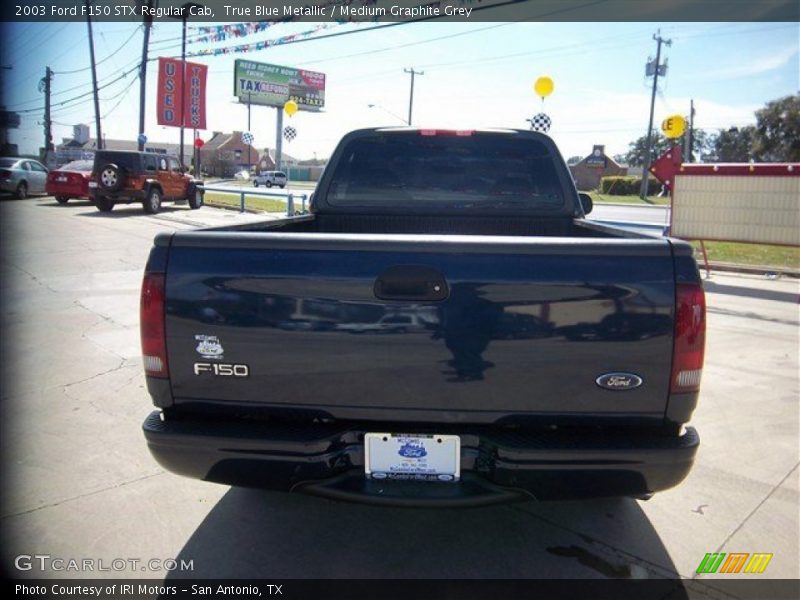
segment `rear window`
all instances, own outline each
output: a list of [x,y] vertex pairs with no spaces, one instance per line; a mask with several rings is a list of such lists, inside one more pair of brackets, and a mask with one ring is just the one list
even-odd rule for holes
[[96,152],[94,164],[99,168],[108,163],[112,163],[130,171],[136,171],[140,170],[140,155],[135,153],[130,153],[122,152],[118,153],[114,152]]
[[327,197],[329,204],[340,206],[376,207],[405,205],[411,208],[430,207],[460,209],[485,209],[511,207],[555,212],[564,208],[564,200],[553,157],[546,146],[537,140],[512,134],[422,135],[418,132],[404,132],[357,138],[347,144],[334,173]]
[[91,171],[93,165],[92,161],[86,160],[80,160],[76,161],[73,161],[66,164],[61,167],[60,170],[71,171]]

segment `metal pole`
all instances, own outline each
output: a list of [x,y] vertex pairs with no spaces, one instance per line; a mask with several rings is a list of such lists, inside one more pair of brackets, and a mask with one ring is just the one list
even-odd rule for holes
[[695,111],[693,103],[693,98],[690,101],[689,128],[687,139],[688,150],[686,154],[685,161],[690,163],[694,162],[693,157],[694,131],[694,121]]
[[411,74],[409,106],[407,123],[410,127],[412,123],[413,100],[414,96],[414,89],[415,75],[424,75],[424,71],[415,71],[413,67],[410,69],[404,69],[404,72]]
[[660,66],[661,47],[663,42],[671,46],[671,40],[663,40],[660,35],[660,31],[652,37],[657,41],[657,52],[655,62],[654,76],[651,99],[648,129],[646,141],[645,158],[643,165],[642,180],[640,191],[640,197],[646,200],[649,180],[649,172],[651,156],[651,149],[655,99]]
[[276,127],[276,148],[275,169],[279,171],[282,170],[282,140],[283,118],[283,112],[281,107],[276,107],[277,114]]
[[[139,134],[144,134],[145,130],[145,110],[146,88],[146,82],[149,42],[152,23],[152,17],[148,14],[143,17],[144,28],[144,32],[142,52],[142,58],[139,71],[140,84],[139,113]],[[142,1],[141,5],[152,8],[153,4],[153,0]],[[138,142],[138,151],[144,151],[144,143]]]
[[[251,92],[248,92],[247,115],[247,132],[250,133],[251,131]],[[248,142],[248,172],[252,169],[251,148],[251,144],[252,143]]]
[[186,47],[186,40],[188,13],[188,9],[185,4],[182,8],[182,34],[181,57],[181,90],[180,129],[180,160],[182,165],[184,162],[184,131],[185,109],[185,83],[186,67],[185,63]]
[[101,121],[99,103],[99,95],[97,87],[97,77],[95,57],[91,18],[89,8],[93,2],[90,0],[85,0],[86,9],[90,56],[92,80],[93,86],[94,105],[96,128],[96,144],[97,150],[102,150],[104,146],[101,128]]

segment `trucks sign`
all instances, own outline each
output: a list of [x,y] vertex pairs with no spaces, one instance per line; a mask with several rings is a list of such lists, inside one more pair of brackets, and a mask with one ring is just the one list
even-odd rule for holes
[[240,102],[277,107],[282,107],[288,100],[294,100],[301,110],[319,111],[324,107],[325,81],[325,74],[316,72],[240,59],[235,61],[234,76],[234,94]]

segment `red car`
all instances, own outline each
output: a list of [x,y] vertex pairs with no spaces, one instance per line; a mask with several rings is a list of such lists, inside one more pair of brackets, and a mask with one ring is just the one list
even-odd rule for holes
[[50,171],[47,177],[46,186],[46,190],[47,194],[54,196],[60,204],[66,204],[70,198],[88,198],[88,185],[93,165],[93,160],[78,160],[66,164],[57,170]]

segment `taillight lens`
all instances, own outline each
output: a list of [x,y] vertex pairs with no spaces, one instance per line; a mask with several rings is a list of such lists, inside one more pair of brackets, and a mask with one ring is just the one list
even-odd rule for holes
[[169,376],[167,361],[165,331],[165,281],[166,277],[164,273],[146,273],[143,280],[140,301],[140,329],[143,359],[145,374],[149,376],[165,378]]
[[682,393],[695,391],[699,389],[704,359],[706,320],[706,313],[705,296],[702,286],[698,284],[691,284],[679,283],[676,287],[676,311],[675,316],[673,356],[670,393]]
[[9,170],[4,170],[0,169],[0,178],[4,179],[10,177],[11,173]]

